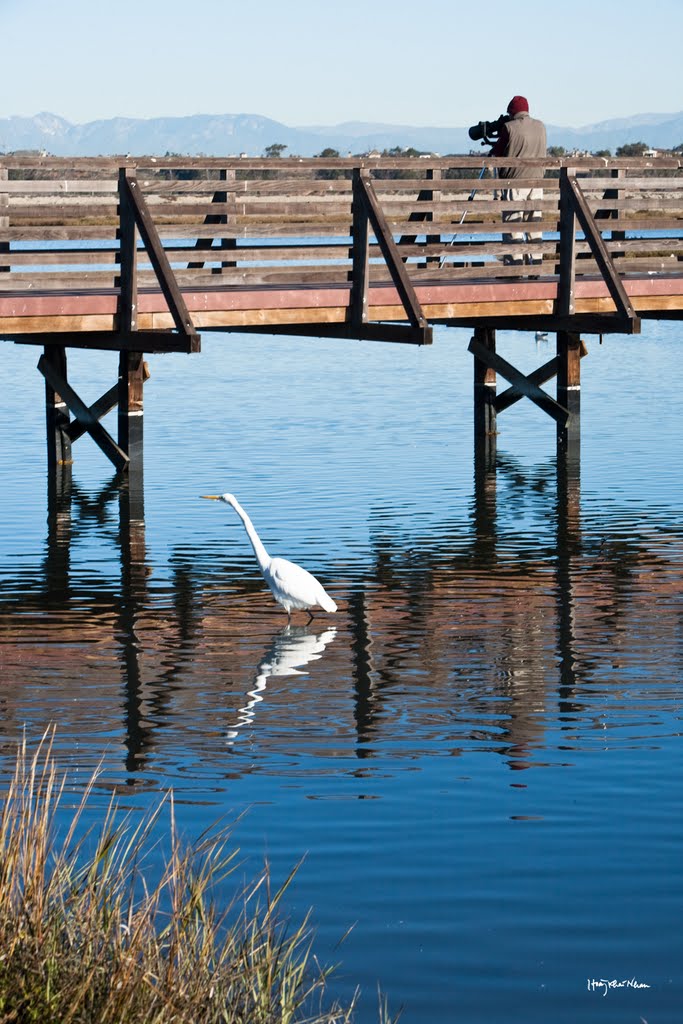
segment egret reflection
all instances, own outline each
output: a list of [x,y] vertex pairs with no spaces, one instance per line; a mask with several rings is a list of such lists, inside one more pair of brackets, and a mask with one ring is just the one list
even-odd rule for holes
[[252,688],[246,695],[249,699],[247,704],[238,710],[238,716],[234,727],[226,732],[226,739],[229,745],[233,745],[242,730],[253,722],[258,704],[262,702],[268,679],[272,677],[286,677],[306,674],[304,669],[310,662],[320,659],[325,649],[334,639],[337,632],[336,628],[330,628],[317,635],[310,632],[307,626],[294,626],[288,623],[274,638],[257,668]]

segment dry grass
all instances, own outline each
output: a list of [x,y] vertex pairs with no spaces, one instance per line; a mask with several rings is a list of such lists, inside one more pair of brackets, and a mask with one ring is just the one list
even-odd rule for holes
[[[313,957],[308,921],[292,928],[281,916],[283,896],[294,873],[276,893],[271,892],[267,872],[227,907],[219,910],[216,895],[235,865],[235,852],[226,831],[208,833],[189,849],[178,838],[171,798],[163,801],[137,826],[112,803],[96,831],[86,829],[86,812],[97,776],[93,776],[67,825],[60,828],[56,815],[65,795],[65,779],[56,769],[49,735],[32,756],[24,743],[19,749],[15,772],[0,813],[0,1024],[35,1022],[39,1024],[193,1024],[285,1024],[305,1020],[311,1024],[339,1024],[353,1020],[353,1007],[325,1006],[327,972]],[[169,819],[169,851],[158,883],[149,887],[144,872],[152,849],[159,856],[153,836],[165,814]],[[379,1015],[389,1020],[384,1006]]]

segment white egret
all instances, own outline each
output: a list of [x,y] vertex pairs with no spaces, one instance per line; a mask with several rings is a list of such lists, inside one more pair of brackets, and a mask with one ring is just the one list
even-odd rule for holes
[[229,493],[219,495],[202,495],[203,498],[221,501],[232,506],[242,521],[251,544],[262,574],[276,601],[284,607],[290,620],[292,610],[304,609],[309,612],[309,622],[313,617],[311,608],[320,607],[325,611],[332,613],[337,611],[337,605],[326,592],[321,584],[314,576],[301,566],[286,559],[278,557],[271,558],[262,543],[250,518],[234,496]]

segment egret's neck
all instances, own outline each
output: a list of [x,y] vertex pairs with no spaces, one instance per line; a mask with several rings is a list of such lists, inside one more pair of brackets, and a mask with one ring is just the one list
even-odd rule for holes
[[236,499],[232,498],[231,504],[243,523],[259,565],[262,571],[267,569],[271,560],[253,525],[252,521]]

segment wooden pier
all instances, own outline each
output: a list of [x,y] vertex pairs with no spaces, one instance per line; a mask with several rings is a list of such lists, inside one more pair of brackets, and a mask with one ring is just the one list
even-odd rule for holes
[[[434,323],[472,329],[475,441],[488,460],[495,451],[498,415],[526,396],[556,421],[559,448],[578,451],[581,359],[587,352],[582,334],[639,333],[642,318],[680,319],[683,314],[683,166],[677,158],[532,160],[528,177],[514,182],[520,188],[543,188],[543,198],[527,202],[502,202],[496,168],[514,161],[472,156],[444,158],[350,159],[0,159],[0,339],[44,348],[37,367],[45,378],[49,467],[54,475],[71,462],[73,441],[87,432],[119,470],[142,468],[143,390],[149,371],[145,355],[164,352],[199,353],[201,330],[249,332],[430,344]],[[104,349],[119,353],[117,382],[92,406],[85,405],[68,382],[68,348]],[[556,333],[556,356],[529,375],[517,370],[496,349],[497,329]],[[520,210],[541,213],[532,230],[542,232],[542,241],[505,241],[503,232],[532,226],[503,224],[503,214]],[[99,420],[117,406],[119,436],[114,440]],[[555,397],[542,387],[556,377]],[[499,376],[510,386],[498,393]]]

